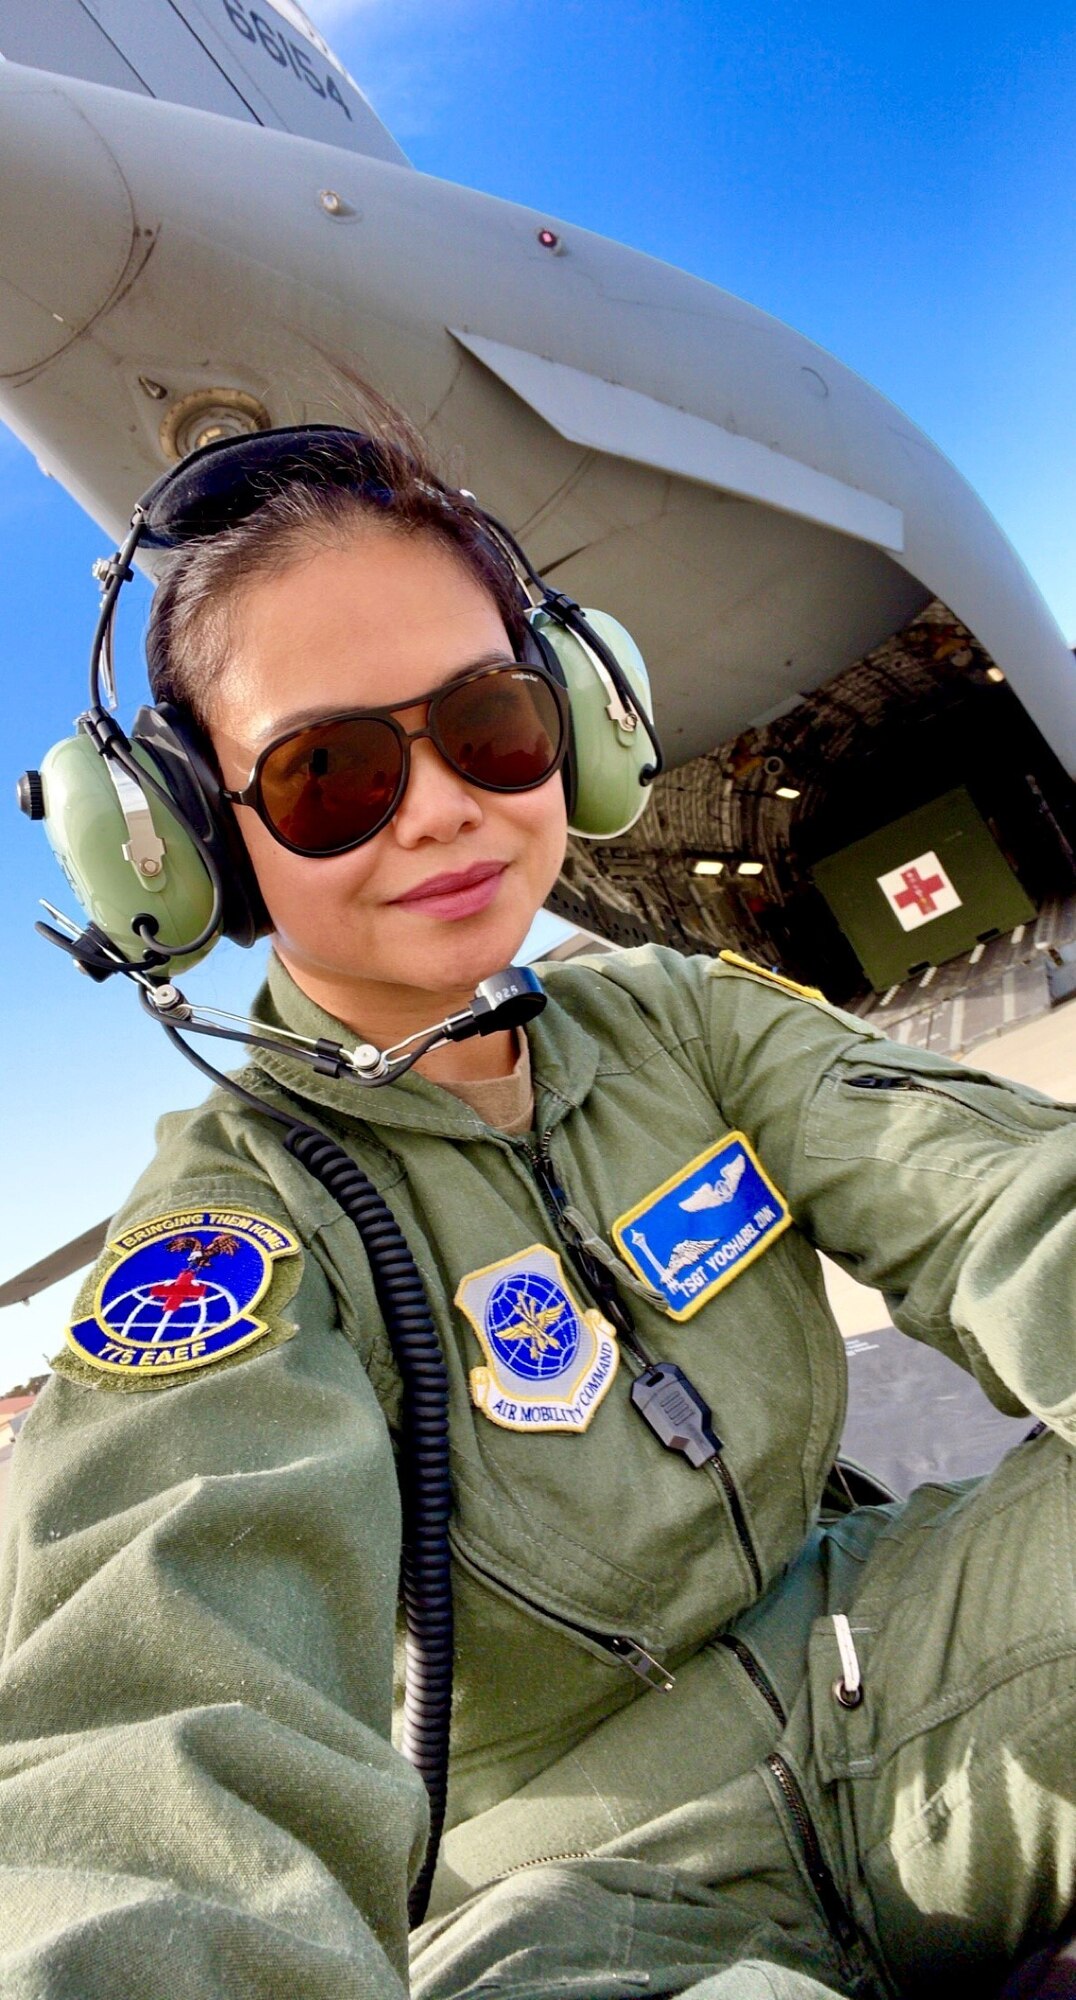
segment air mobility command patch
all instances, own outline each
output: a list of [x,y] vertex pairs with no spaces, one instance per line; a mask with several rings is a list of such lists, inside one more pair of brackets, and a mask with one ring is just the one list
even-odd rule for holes
[[667,1315],[678,1321],[688,1319],[759,1256],[792,1222],[786,1202],[764,1172],[747,1139],[739,1132],[729,1135],[670,1178],[613,1223],[612,1234],[620,1252],[632,1269],[664,1294]]
[[454,1300],[466,1315],[486,1356],[486,1364],[470,1371],[471,1399],[491,1421],[502,1427],[522,1431],[585,1431],[615,1377],[619,1356],[613,1328],[596,1309],[581,1310],[566,1285],[559,1256],[548,1247],[538,1244],[463,1277]]
[[277,1261],[298,1255],[300,1245],[293,1235],[256,1213],[222,1208],[197,1208],[155,1217],[134,1227],[107,1245],[87,1316],[75,1320],[65,1332],[69,1349],[96,1371],[146,1382],[200,1368],[234,1355],[269,1332],[267,1322],[253,1313],[272,1285]]

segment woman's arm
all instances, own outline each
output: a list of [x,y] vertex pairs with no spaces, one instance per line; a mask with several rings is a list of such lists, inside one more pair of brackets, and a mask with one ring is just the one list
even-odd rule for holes
[[399,1564],[399,1506],[390,1435],[360,1359],[337,1328],[332,1291],[318,1261],[308,1253],[278,1340],[143,1390],[108,1375],[50,1382],[18,1440],[0,1583],[0,1986],[23,1995],[135,2000],[245,2000],[254,1995],[400,2000],[406,1988],[406,1889],[425,1842],[425,1792],[411,1766],[390,1747],[392,1656]]
[[885,1292],[897,1325],[963,1362],[1002,1408],[1031,1411],[1065,1436],[1076,1441],[1076,1112],[942,1058],[887,1042],[837,1010],[796,998],[770,979],[718,965],[705,974],[715,1086],[725,1115],[751,1137],[805,1232],[858,1279]]

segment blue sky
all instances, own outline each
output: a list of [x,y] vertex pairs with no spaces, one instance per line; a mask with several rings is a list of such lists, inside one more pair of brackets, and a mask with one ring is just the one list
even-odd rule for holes
[[[1016,546],[1070,641],[1076,638],[1076,379],[1076,17],[1062,5],[915,5],[689,4],[684,0],[616,7],[592,0],[313,0],[307,8],[419,169],[532,205],[677,263],[785,319],[870,379],[938,442],[982,496]],[[7,806],[0,815],[9,938],[0,971],[7,1129],[0,1208],[0,1275],[7,1275],[116,1207],[151,1148],[153,1118],[170,1104],[195,1101],[201,1087],[123,992],[93,988],[31,934],[37,895],[70,900],[41,835]],[[12,777],[66,730],[83,701],[86,652],[96,597],[88,566],[102,548],[100,532],[0,429],[0,537],[4,558],[4,743]],[[71,1283],[0,1316],[0,1392],[57,1346]],[[238,1006],[256,983],[254,956],[222,947],[189,984],[205,999]],[[125,714],[143,695],[138,645],[145,591],[127,609],[120,673]]]

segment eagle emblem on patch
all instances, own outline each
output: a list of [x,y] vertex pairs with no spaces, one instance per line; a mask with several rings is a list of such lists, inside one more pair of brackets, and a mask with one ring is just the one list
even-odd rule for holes
[[463,1277],[454,1300],[466,1316],[485,1355],[485,1363],[470,1370],[471,1399],[493,1423],[515,1431],[585,1431],[615,1376],[619,1355],[613,1328],[597,1309],[581,1309],[567,1287],[559,1256],[546,1246],[537,1244]]
[[222,1209],[187,1210],[146,1220],[108,1244],[90,1315],[71,1324],[66,1331],[67,1344],[81,1359],[106,1372],[170,1374],[198,1368],[232,1354],[260,1338],[268,1328],[252,1311],[267,1293],[276,1260],[297,1254],[300,1246],[294,1235],[253,1212]]
[[621,1255],[635,1272],[663,1293],[666,1314],[676,1320],[688,1319],[737,1276],[789,1226],[792,1219],[785,1200],[766,1175],[745,1135],[735,1131],[701,1154],[615,1221],[611,1231]]

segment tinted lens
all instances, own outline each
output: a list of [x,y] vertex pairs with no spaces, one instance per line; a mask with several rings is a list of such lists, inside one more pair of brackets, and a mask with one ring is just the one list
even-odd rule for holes
[[260,770],[261,805],[273,828],[290,844],[308,854],[327,854],[352,846],[373,834],[391,816],[397,797],[403,763],[403,746],[391,724],[376,718],[353,718],[312,726],[271,749]]
[[563,735],[563,719],[554,691],[544,677],[525,668],[511,667],[448,688],[432,703],[431,723],[448,759],[462,775],[484,788],[505,791],[529,789],[545,781],[557,766]]

